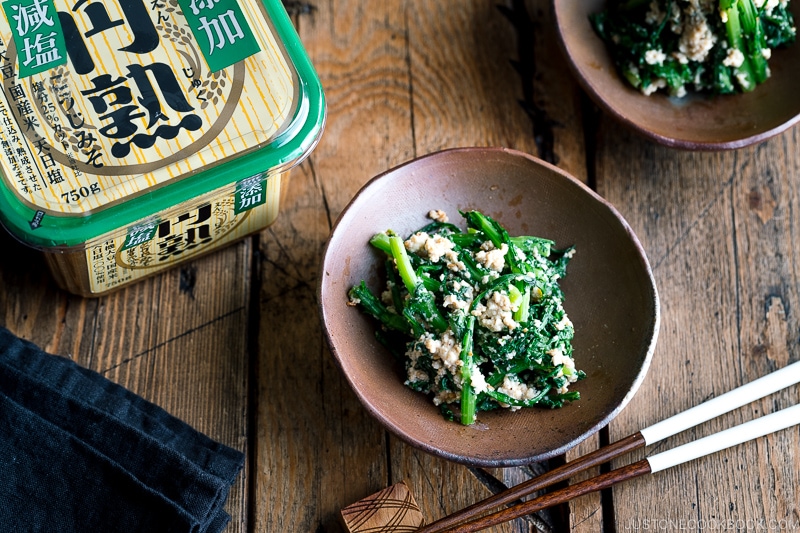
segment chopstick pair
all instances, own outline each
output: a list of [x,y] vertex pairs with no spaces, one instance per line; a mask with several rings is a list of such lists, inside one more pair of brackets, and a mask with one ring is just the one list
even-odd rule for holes
[[673,416],[532,479],[526,481],[421,528],[415,533],[475,532],[570,500],[582,495],[604,489],[632,478],[666,469],[800,423],[800,404],[776,412],[733,427],[575,484],[483,516],[482,513],[517,500],[539,490],[565,480],[578,473],[657,442],[797,383],[800,382],[800,362],[796,362]]

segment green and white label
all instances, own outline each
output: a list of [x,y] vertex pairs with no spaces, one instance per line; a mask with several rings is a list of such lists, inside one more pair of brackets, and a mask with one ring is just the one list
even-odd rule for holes
[[17,49],[19,64],[19,79],[65,64],[67,60],[67,56],[64,36],[54,4],[52,0],[9,0],[3,3],[3,9],[11,27],[14,43]]
[[160,222],[159,218],[154,220],[133,226],[128,229],[125,240],[121,249],[123,251],[148,242],[152,240],[155,236],[156,230],[158,227]]
[[235,201],[235,213],[240,214],[266,202],[266,177],[255,176],[238,182],[236,186]]
[[235,0],[179,0],[180,6],[194,36],[211,71],[215,72],[230,66],[260,51],[259,45],[255,38],[239,5]]

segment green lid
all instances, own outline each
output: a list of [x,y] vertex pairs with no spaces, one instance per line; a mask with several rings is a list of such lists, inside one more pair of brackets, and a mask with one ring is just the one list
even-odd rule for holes
[[0,68],[4,92],[0,99],[0,221],[22,242],[45,249],[80,246],[94,238],[123,229],[177,205],[225,188],[235,189],[236,183],[254,175],[280,173],[299,163],[318,142],[325,120],[325,101],[320,83],[280,0],[119,0],[102,2],[46,0],[8,0],[3,4],[4,18],[0,17]]

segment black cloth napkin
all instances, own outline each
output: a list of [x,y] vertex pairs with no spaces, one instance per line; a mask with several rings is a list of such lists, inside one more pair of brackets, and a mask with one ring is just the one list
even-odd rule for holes
[[0,532],[96,533],[184,533],[220,533],[231,519],[223,508],[232,483],[244,465],[244,454],[207,437],[154,404],[66,358],[51,355],[0,327]]

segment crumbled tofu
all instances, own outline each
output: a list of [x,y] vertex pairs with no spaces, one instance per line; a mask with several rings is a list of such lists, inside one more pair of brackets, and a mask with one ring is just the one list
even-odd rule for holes
[[473,388],[475,394],[480,394],[484,392],[489,389],[489,386],[480,370],[477,366],[473,364],[470,368],[470,381]]
[[704,62],[717,40],[716,36],[711,30],[704,15],[698,9],[694,14],[686,19],[684,23],[684,29],[679,42],[679,50],[691,60],[700,62]]
[[648,64],[655,65],[662,65],[664,61],[667,57],[665,53],[659,49],[658,50],[652,49],[645,52],[645,60]]
[[472,312],[473,315],[477,317],[480,324],[490,330],[496,332],[502,331],[504,327],[512,330],[520,326],[513,318],[513,311],[510,299],[508,295],[498,291],[489,294],[486,304],[481,303],[477,304]]
[[453,289],[457,291],[463,291],[471,297],[473,290],[473,286],[466,282],[458,280],[454,280],[452,284]]
[[740,86],[745,90],[749,89],[751,83],[746,74],[746,73],[741,72],[737,72],[735,76]]
[[672,53],[672,56],[681,64],[688,64],[689,60],[687,56],[681,52],[677,51]]
[[409,237],[404,243],[405,247],[409,253],[417,253],[424,248],[426,241],[431,237],[425,232],[417,232]]
[[562,349],[557,347],[547,352],[547,354],[551,356],[553,366],[563,365],[563,367],[567,369],[567,374],[562,369],[557,376],[566,376],[568,383],[559,389],[558,392],[562,394],[568,391],[568,384],[573,383],[578,379],[577,374],[575,371],[575,364],[572,358],[564,354]]
[[505,256],[508,251],[508,244],[502,243],[501,248],[497,249],[490,240],[481,245],[481,250],[475,254],[475,259],[486,268],[497,272],[501,272],[505,266]]
[[694,85],[698,88],[698,89],[702,87],[702,76],[703,70],[699,69],[698,69],[693,80]]
[[439,339],[435,338],[428,333],[423,342],[426,349],[430,352],[434,359],[439,359],[446,367],[452,371],[456,370],[460,364],[460,360],[461,344],[455,338],[452,331],[449,329],[443,333]]
[[446,265],[449,270],[458,272],[459,271],[466,271],[466,266],[463,262],[459,260],[457,252],[451,250],[444,255],[447,260],[447,264]]
[[683,23],[682,14],[680,8],[677,3],[671,3],[670,29],[674,34],[681,34],[683,30]]
[[459,260],[457,252],[453,249],[455,245],[452,241],[441,235],[436,235],[432,236],[424,232],[417,232],[407,239],[404,244],[408,252],[417,254],[428,259],[432,262],[438,262],[444,257],[447,268],[453,271],[462,271],[466,269],[464,263]]
[[428,217],[435,221],[442,223],[447,223],[449,220],[447,215],[444,211],[440,210],[432,210],[428,213]]
[[[452,289],[458,294],[453,296],[457,299],[463,301],[467,306],[472,302],[474,291],[474,289],[472,285],[466,281],[454,280],[451,285]],[[460,305],[454,308],[462,308]]]
[[481,278],[481,283],[485,285],[486,284],[492,279],[496,279],[500,275],[499,272],[493,271],[491,271],[486,275]]
[[469,305],[469,303],[463,300],[458,299],[458,297],[454,295],[446,295],[443,300],[443,306],[453,309],[466,309]]
[[388,306],[394,303],[393,299],[392,290],[394,286],[394,283],[388,280],[386,284],[386,288],[381,294],[381,302]]
[[[533,387],[529,387],[525,384],[519,381],[517,377],[508,375],[504,377],[502,385],[496,390],[514,399],[521,401],[532,399],[538,394],[538,390]],[[516,410],[520,408],[515,406],[510,408],[512,410]]]
[[437,262],[445,255],[453,249],[454,243],[448,239],[440,235],[435,235],[435,236],[428,238],[425,244],[425,250],[429,259],[433,262]]
[[412,383],[425,382],[429,381],[428,374],[421,370],[412,367],[408,369],[407,376],[407,383]]
[[723,64],[730,67],[737,68],[741,67],[744,62],[745,58],[743,53],[739,49],[732,48],[728,50],[727,55],[723,61]]
[[460,399],[460,393],[456,392],[443,390],[439,392],[434,396],[433,401],[434,405],[438,406],[443,403],[447,404],[455,402]]
[[405,355],[408,359],[407,370],[407,374],[408,380],[412,382],[423,381],[428,381],[427,374],[418,372],[416,368],[417,361],[422,355],[418,345],[415,345],[406,351]]
[[554,326],[558,331],[562,331],[567,328],[574,328],[573,324],[566,314],[565,314],[560,321],[555,324]]
[[659,79],[654,80],[646,87],[642,87],[641,92],[646,95],[651,95],[659,89],[664,88],[667,86],[666,80],[662,78],[657,78]]
[[565,356],[562,349],[557,347],[552,349],[546,353],[551,356],[553,366],[556,366],[564,363],[565,360],[570,359],[566,356]]

